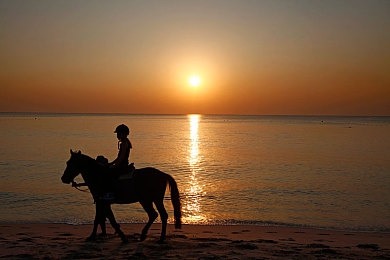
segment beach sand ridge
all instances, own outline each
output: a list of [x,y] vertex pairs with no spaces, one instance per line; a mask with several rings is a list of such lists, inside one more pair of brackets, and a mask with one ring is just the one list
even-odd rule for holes
[[85,241],[92,229],[92,225],[40,224],[0,224],[0,259],[7,259],[374,259],[390,259],[390,233],[329,231],[320,229],[248,225],[183,225],[182,230],[175,230],[173,225],[169,225],[166,242],[162,244],[157,243],[160,233],[160,224],[153,225],[146,240],[139,243],[140,234],[143,224],[122,224],[121,227],[129,239],[129,243],[123,244],[118,236],[111,233],[115,232],[108,226],[108,236],[98,238],[96,242]]

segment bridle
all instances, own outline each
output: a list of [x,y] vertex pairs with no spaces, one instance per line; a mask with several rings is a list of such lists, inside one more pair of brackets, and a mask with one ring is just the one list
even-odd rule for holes
[[74,181],[72,181],[72,187],[73,187],[80,191],[84,192],[88,192],[89,188],[88,187],[85,189],[80,189],[79,187],[85,186],[89,186],[85,183],[77,183]]

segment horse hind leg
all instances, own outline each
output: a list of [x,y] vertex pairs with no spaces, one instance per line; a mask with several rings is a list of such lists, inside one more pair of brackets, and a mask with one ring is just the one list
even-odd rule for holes
[[168,215],[163,203],[163,200],[157,200],[159,201],[155,201],[155,204],[159,213],[160,213],[160,217],[162,222],[162,228],[159,243],[161,243],[165,240],[167,225]]
[[145,240],[149,229],[155,220],[158,216],[158,214],[153,207],[152,201],[148,202],[140,202],[140,203],[146,212],[147,212],[149,219],[147,223],[143,229],[141,235],[140,241],[144,241]]

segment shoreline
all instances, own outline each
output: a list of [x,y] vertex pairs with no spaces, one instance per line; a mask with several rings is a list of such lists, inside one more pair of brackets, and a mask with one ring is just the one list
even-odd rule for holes
[[[330,227],[322,226],[298,225],[281,223],[273,222],[268,223],[266,222],[257,223],[248,222],[248,223],[240,221],[236,223],[234,222],[230,222],[222,223],[224,222],[192,223],[182,223],[183,226],[197,226],[201,227],[216,226],[216,227],[221,226],[239,226],[258,227],[267,228],[271,227],[276,228],[299,229],[317,230],[325,232],[329,232],[362,233],[371,233],[386,234],[390,234],[390,229],[386,228],[381,229],[347,228]],[[77,226],[91,226],[92,228],[93,223],[91,222],[71,223],[73,222],[53,222],[25,221],[21,220],[19,221],[4,221],[0,222],[0,226],[13,225],[54,225]],[[128,225],[140,225],[142,226],[146,224],[146,222],[122,222],[118,221],[118,224],[125,226]],[[161,222],[156,220],[152,225],[161,225]],[[173,221],[168,221],[168,226],[174,226]],[[106,220],[106,224],[108,228],[111,228],[110,224],[108,220]]]
[[175,230],[172,224],[168,225],[166,242],[162,244],[157,243],[160,233],[161,224],[153,224],[145,241],[139,242],[140,234],[144,224],[121,224],[121,228],[129,240],[129,244],[123,244],[118,236],[114,235],[111,226],[107,223],[107,237],[100,237],[94,242],[87,242],[86,239],[92,231],[92,224],[75,225],[71,224],[41,224],[19,223],[0,223],[0,242],[2,246],[0,258],[21,259],[41,258],[50,259],[100,259],[104,258],[119,259],[248,259],[321,259],[334,258],[351,259],[390,258],[390,233],[365,231],[346,231],[298,227],[247,225],[207,225],[183,224],[182,230]]
[[[367,233],[390,234],[390,228],[366,228],[362,227],[356,228],[350,228],[319,226],[304,225],[288,223],[269,222],[257,221],[227,221],[229,222],[221,221],[216,222],[200,222],[194,223],[182,222],[183,226],[241,226],[265,227],[263,228],[270,227],[280,228],[295,229],[309,229],[326,231],[333,232],[340,232],[363,233]],[[90,222],[92,221],[76,223],[78,222],[67,222],[35,221],[34,220],[30,221],[21,220],[19,221],[0,221],[0,226],[7,225],[53,225],[51,224],[58,225],[81,226],[92,226],[94,222]],[[118,221],[118,224],[123,225],[144,225],[147,223],[142,221],[132,222],[124,222]],[[159,225],[162,223],[157,219],[152,225]],[[173,221],[168,220],[168,226],[174,226]],[[106,220],[107,227],[111,227],[109,222],[110,221]]]

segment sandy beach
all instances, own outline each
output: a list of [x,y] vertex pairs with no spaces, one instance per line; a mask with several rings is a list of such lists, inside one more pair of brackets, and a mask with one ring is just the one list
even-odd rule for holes
[[343,231],[333,231],[317,229],[246,225],[223,226],[197,225],[183,225],[182,230],[175,230],[171,224],[168,228],[166,242],[162,244],[157,243],[160,231],[160,224],[153,224],[148,237],[144,242],[138,242],[143,224],[122,224],[121,227],[129,239],[129,243],[123,244],[118,236],[113,233],[113,229],[108,225],[107,237],[100,237],[94,242],[86,241],[86,237],[91,233],[92,225],[40,224],[0,224],[0,258],[5,259],[336,259],[390,259],[390,233],[351,232]]

